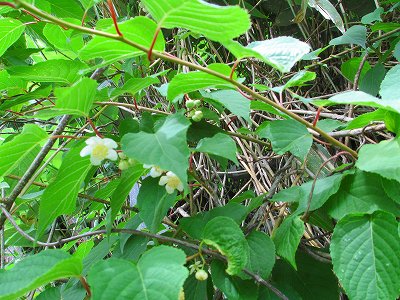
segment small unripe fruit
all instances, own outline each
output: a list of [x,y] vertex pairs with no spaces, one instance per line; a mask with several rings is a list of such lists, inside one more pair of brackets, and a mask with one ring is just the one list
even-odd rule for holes
[[192,117],[192,120],[196,122],[198,122],[202,120],[203,116],[203,112],[201,111],[196,111]]
[[127,159],[127,156],[122,152],[118,152],[118,155],[120,159],[125,160]]
[[200,281],[202,281],[207,280],[208,276],[208,273],[206,271],[202,270],[198,270],[195,275],[195,278]]
[[122,160],[120,161],[118,166],[120,170],[125,170],[129,168],[130,166],[129,162],[126,160]]
[[201,100],[195,100],[194,102],[194,106],[197,107],[199,107],[201,104]]
[[189,109],[193,108],[195,105],[195,101],[191,100],[187,100],[186,103],[186,107]]

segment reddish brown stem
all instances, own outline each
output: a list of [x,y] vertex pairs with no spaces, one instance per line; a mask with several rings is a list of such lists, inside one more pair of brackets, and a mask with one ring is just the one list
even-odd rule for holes
[[133,98],[135,109],[138,110],[139,110],[137,103],[136,97]]
[[83,28],[87,14],[88,11],[86,10],[85,9],[84,14],[81,20],[81,25]]
[[7,2],[0,2],[0,6],[8,6],[14,9],[16,9],[16,7],[13,3]]
[[105,138],[104,137],[97,129],[95,125],[89,116],[88,118],[87,116],[87,120],[90,125],[93,129],[96,135],[101,138]]
[[229,78],[232,79],[235,71],[237,67],[240,62],[240,59],[239,59],[235,61],[232,67],[231,72]]
[[318,107],[318,109],[313,123],[313,127],[316,127],[316,125],[319,119],[321,111],[322,111],[322,107]]
[[37,20],[37,21],[41,21],[41,19],[35,15],[28,11],[24,9],[23,8],[23,12],[31,16]]
[[107,0],[107,1],[111,15],[117,34],[122,37],[123,35],[119,29],[117,21],[116,13],[113,5],[112,0]]
[[246,98],[250,100],[253,100],[253,98],[249,95],[243,92],[241,89],[237,88],[237,91]]
[[153,37],[153,39],[151,45],[147,54],[148,54],[147,57],[149,61],[152,61],[152,52],[158,36],[160,31],[160,27],[157,27],[156,31]]
[[227,124],[227,129],[231,123],[236,119],[237,119],[237,116],[233,116],[235,117],[230,118],[230,120]]
[[80,279],[80,281],[82,285],[85,289],[87,294],[87,298],[90,299],[92,294],[91,293],[90,287],[89,286],[85,278],[86,277],[81,276]]

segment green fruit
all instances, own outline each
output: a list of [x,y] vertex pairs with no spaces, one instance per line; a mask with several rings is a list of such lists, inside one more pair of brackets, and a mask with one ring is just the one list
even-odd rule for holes
[[186,107],[189,109],[193,108],[195,105],[195,101],[191,100],[187,100],[186,103]]
[[126,160],[122,160],[120,161],[118,166],[120,170],[125,170],[129,168],[130,166],[129,162]]
[[199,107],[201,104],[201,100],[195,100],[194,102],[194,106],[197,107]]
[[202,281],[207,280],[208,278],[208,274],[207,272],[203,270],[200,270],[196,272],[195,277],[197,280]]

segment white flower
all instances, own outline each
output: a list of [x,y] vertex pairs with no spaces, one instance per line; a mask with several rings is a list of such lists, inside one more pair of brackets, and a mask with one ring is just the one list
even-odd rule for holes
[[101,138],[96,136],[88,138],[86,141],[87,146],[81,150],[80,155],[82,157],[90,155],[90,160],[92,164],[96,166],[101,164],[104,159],[109,159],[114,161],[118,159],[118,154],[114,149],[118,147],[117,143],[113,140],[108,138]]
[[164,171],[165,170],[163,170],[159,167],[154,165],[144,164],[143,167],[147,169],[150,168],[151,168],[150,172],[149,173],[150,176],[154,178],[161,176]]
[[181,181],[173,172],[169,171],[165,174],[167,175],[160,178],[159,185],[165,185],[165,186],[167,193],[172,194],[176,188],[179,191],[183,191],[183,185]]

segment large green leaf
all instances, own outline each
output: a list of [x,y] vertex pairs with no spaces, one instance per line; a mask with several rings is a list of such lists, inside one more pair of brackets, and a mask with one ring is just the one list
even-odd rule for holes
[[[341,64],[341,71],[344,76],[351,82],[355,82],[354,81],[356,74],[358,74],[359,76],[359,82],[361,82],[366,74],[371,68],[371,67],[368,61],[364,62],[362,57],[354,57],[346,61]],[[360,69],[361,64],[363,64],[361,71],[359,74],[358,73],[359,67]]]
[[80,71],[88,66],[78,61],[62,60],[48,60],[43,62],[38,63],[32,66],[16,66],[12,67],[8,70],[9,74],[16,78],[20,78],[31,81],[40,82],[58,83],[71,84],[78,80],[81,76]]
[[188,29],[194,32],[202,34],[211,39],[217,41],[229,40],[245,33],[250,27],[250,18],[246,11],[238,6],[219,6],[211,4],[201,0],[141,0],[160,27],[169,28],[179,27]]
[[56,104],[55,108],[59,111],[60,114],[70,114],[88,116],[96,95],[97,89],[97,82],[89,78],[83,78],[76,83],[70,87],[57,88],[55,91],[55,96],[57,97]]
[[227,257],[228,263],[227,273],[231,275],[239,274],[246,265],[249,257],[249,247],[243,233],[238,224],[236,224],[232,218],[222,217],[217,217],[208,222],[203,233],[203,239],[204,243],[211,245],[217,248],[219,252]]
[[294,65],[306,54],[310,52],[311,49],[309,45],[297,39],[290,37],[283,36],[275,38],[269,40],[252,42],[246,47],[258,53],[257,58],[260,58],[268,64],[282,72],[289,72]]
[[6,271],[1,270],[0,275],[0,299],[5,300],[13,300],[23,296],[28,291],[33,290],[56,280],[64,278],[81,276],[82,268],[82,263],[80,259],[75,257],[72,257],[64,251],[60,250],[45,250],[35,255],[29,256],[19,262],[12,268]]
[[[72,30],[67,30],[55,24],[48,23],[44,28],[43,33],[44,35],[51,44],[60,49],[67,50],[71,50],[76,52],[82,48],[84,44],[82,35],[76,33]],[[68,19],[65,21],[75,24],[80,25],[81,21],[74,19]]]
[[112,221],[114,220],[126,199],[133,187],[143,174],[145,170],[141,164],[136,163],[132,166],[126,170],[122,172],[121,180],[115,190],[111,196],[111,208],[112,216],[111,214]]
[[395,140],[383,141],[377,144],[373,144],[365,145],[360,149],[359,154],[359,158],[356,164],[358,168],[364,171],[371,172],[378,174],[386,178],[390,179],[394,179],[400,182],[400,144],[398,139],[393,139]]
[[222,262],[214,260],[211,265],[211,270],[212,280],[215,286],[222,291],[229,300],[256,300],[258,297],[258,287],[253,281],[249,280],[242,280],[241,278],[227,275],[224,271],[225,266]]
[[382,82],[385,77],[386,71],[385,67],[380,63],[378,63],[372,68],[366,72],[364,78],[360,81],[360,85],[359,86],[360,90],[373,96],[376,96],[378,93]]
[[56,178],[45,190],[40,201],[39,216],[39,221],[37,234],[37,238],[46,230],[47,226],[53,222],[57,217],[63,214],[68,214],[74,212],[78,193],[87,174],[92,166],[89,157],[81,157],[80,152],[83,146],[82,144],[81,146],[72,148],[70,151],[65,157],[59,170]]
[[334,270],[350,299],[361,299],[372,300],[380,299],[384,300],[389,299],[396,299],[400,294],[400,238],[398,234],[398,223],[393,215],[382,212],[377,212],[371,215],[349,215],[339,221],[334,230],[331,243],[330,249]]
[[379,93],[382,97],[384,99],[388,101],[394,101],[399,102],[400,100],[400,84],[399,80],[400,76],[400,65],[396,65],[388,71],[386,75],[381,84],[380,90]]
[[8,100],[1,104],[0,106],[0,110],[5,110],[17,105],[27,102],[30,100],[43,98],[47,98],[50,94],[52,90],[52,86],[48,85],[50,86],[47,86],[41,87],[35,90]]
[[286,259],[297,271],[297,264],[296,266],[295,256],[300,240],[304,233],[304,224],[300,217],[295,215],[293,215],[286,218],[278,228],[273,236],[273,240],[275,244],[276,250],[278,255]]
[[137,205],[139,209],[139,215],[146,225],[150,232],[154,233],[158,232],[160,224],[167,212],[169,208],[173,206],[176,195],[167,193],[165,187],[158,184],[160,178],[155,178],[147,177],[143,182],[138,194],[137,201]]
[[288,151],[299,158],[304,159],[308,153],[311,147],[312,143],[312,135],[310,134],[305,126],[291,119],[285,120],[279,120],[271,122],[268,127],[265,128],[265,130],[260,131],[260,136],[271,140],[272,146],[274,151],[279,154],[283,154]]
[[59,0],[55,1],[48,1],[51,5],[51,12],[59,17],[64,18],[70,18],[81,19],[84,13],[84,12],[80,4],[77,0]]
[[[84,60],[88,60],[96,58],[102,58],[104,64],[109,64],[116,61],[134,57],[145,54],[144,52],[123,42],[99,36],[95,36],[79,53],[79,57]],[[157,26],[153,21],[145,17],[136,17],[134,18],[119,24],[119,30],[123,33],[125,38],[147,48],[150,48],[154,34],[155,34]],[[165,46],[164,38],[162,33],[160,33],[154,45],[154,50],[163,51]],[[112,33],[116,33],[115,27],[112,26],[104,32]]]
[[127,93],[134,95],[141,90],[151,85],[159,82],[159,80],[155,77],[146,77],[144,78],[132,78],[127,81],[123,86],[115,89],[111,92],[111,97],[114,97]]
[[357,171],[354,175],[350,175],[343,179],[340,189],[327,203],[327,208],[330,215],[334,218],[339,219],[348,214],[355,213],[372,213],[377,210],[385,210],[397,215],[400,214],[400,206],[396,205],[392,199],[384,193],[382,193],[383,189],[379,175],[369,173],[360,171]]
[[185,282],[184,286],[185,300],[196,300],[200,299],[209,300],[208,296],[207,285],[208,281],[204,280],[205,281],[200,281],[195,278],[195,274],[193,274],[189,276]]
[[273,268],[275,261],[275,246],[273,242],[270,237],[266,234],[258,231],[254,231],[246,237],[249,247],[249,259],[246,268],[266,280],[269,276]]
[[129,133],[123,136],[121,141],[122,145],[122,149],[126,155],[144,164],[149,164],[158,166],[165,170],[171,171],[176,174],[185,186],[187,181],[187,170],[189,166],[188,160],[190,153],[186,141],[186,133],[191,123],[180,112],[167,117],[164,122],[155,133],[142,132],[134,133]]
[[0,19],[0,57],[2,56],[9,47],[17,41],[24,31],[25,29],[25,25],[19,21],[15,19],[9,18],[2,18],[4,19]]
[[214,100],[222,104],[235,115],[242,117],[250,123],[250,109],[251,101],[238,92],[233,90],[219,90],[221,91],[209,92],[202,92],[202,95],[206,98],[205,100],[207,103],[207,98]]
[[330,45],[355,44],[365,48],[366,46],[367,30],[365,26],[359,25],[355,25],[351,27],[341,36],[336,38],[335,38],[330,41]]
[[[225,80],[203,72],[199,71],[193,71],[193,72],[177,74],[171,81],[168,86],[168,100],[173,101],[178,97],[191,92],[207,88],[233,88],[233,85]],[[212,64],[207,67],[210,69],[228,77],[232,69],[228,66],[223,64]]]
[[226,135],[227,134],[218,133],[212,137],[208,138],[203,138],[198,144],[195,151],[203,152],[223,157],[229,159],[237,164],[238,163],[236,156],[236,145],[232,138]]
[[21,133],[8,142],[4,143],[0,146],[0,155],[1,159],[0,170],[0,176],[5,176],[21,163],[22,159],[23,160],[48,137],[47,133],[43,129],[36,125],[30,124],[26,124]]
[[185,253],[181,250],[172,247],[164,246],[158,246],[144,253],[136,265],[127,260],[117,259],[104,260],[95,265],[91,270],[88,276],[88,282],[91,287],[93,300],[105,299],[138,300],[157,300],[161,299],[170,300],[176,300],[188,274],[188,270],[183,266],[185,263]]

